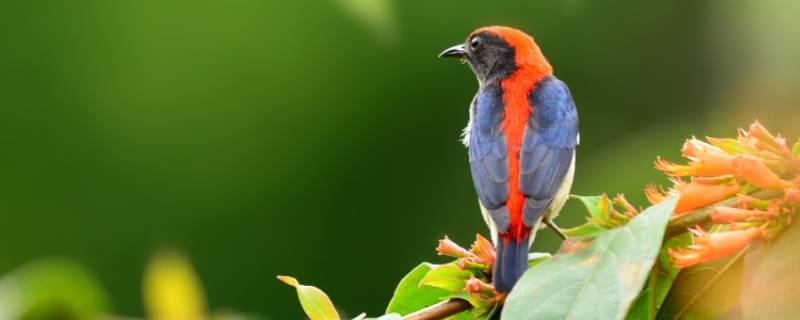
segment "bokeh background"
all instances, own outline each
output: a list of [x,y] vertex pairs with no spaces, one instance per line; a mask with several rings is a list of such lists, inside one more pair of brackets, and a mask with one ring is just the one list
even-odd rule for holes
[[[432,249],[443,234],[466,245],[478,232],[486,234],[470,180],[466,152],[458,140],[477,84],[467,67],[435,56],[479,26],[498,24],[515,26],[532,34],[554,66],[556,75],[569,85],[579,108],[582,139],[573,194],[626,193],[633,203],[644,204],[641,188],[649,182],[666,182],[651,166],[657,155],[677,160],[682,140],[692,135],[730,136],[756,118],[792,139],[799,134],[797,101],[800,96],[800,3],[789,1],[511,1],[332,0],[328,1],[115,1],[3,2],[0,6],[0,146],[0,274],[13,274],[20,265],[46,257],[67,257],[102,283],[110,313],[143,318],[142,278],[149,257],[164,247],[177,249],[190,258],[202,283],[210,310],[235,309],[273,319],[297,319],[303,317],[293,290],[274,278],[286,273],[325,290],[344,313],[380,315],[400,278],[420,261],[443,262]],[[565,227],[583,222],[585,212],[575,203],[568,205],[558,222]],[[541,231],[533,250],[553,251],[559,243],[551,231]]]

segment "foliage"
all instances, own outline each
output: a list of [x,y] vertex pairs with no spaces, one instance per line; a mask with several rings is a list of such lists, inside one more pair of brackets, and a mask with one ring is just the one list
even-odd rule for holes
[[665,227],[674,209],[677,198],[673,196],[672,200],[652,207],[634,218],[625,226],[604,232],[588,243],[580,240],[573,243],[568,242],[561,252],[548,261],[542,263],[526,272],[520,281],[509,295],[502,313],[504,319],[584,319],[596,317],[604,319],[623,319],[630,305],[638,295],[649,274],[659,252]]
[[[629,203],[624,195],[572,196],[583,204],[588,213],[585,224],[564,231],[569,237],[556,255],[536,253],[529,255],[529,269],[509,294],[495,292],[491,278],[495,260],[494,244],[479,234],[467,250],[446,237],[438,242],[437,253],[454,259],[442,264],[422,263],[401,279],[383,316],[376,319],[396,320],[413,313],[416,317],[436,309],[436,319],[490,319],[499,314],[502,319],[599,318],[608,319],[699,319],[733,317],[748,319],[792,317],[795,313],[794,291],[800,284],[800,277],[793,272],[800,264],[796,243],[800,240],[800,228],[790,227],[800,204],[800,142],[789,148],[782,137],[773,135],[757,122],[733,139],[706,138],[707,142],[692,138],[684,143],[683,154],[690,161],[686,166],[657,159],[656,167],[672,178],[673,186],[667,191],[652,185],[644,189],[651,206],[642,210]],[[37,261],[14,270],[0,280],[0,318],[39,319],[90,319],[109,313],[112,308],[104,289],[83,267],[70,261],[54,259]],[[149,318],[158,320],[207,319],[256,319],[256,316],[230,312],[209,312],[202,284],[188,259],[173,250],[154,255],[146,270],[143,281],[144,300]],[[295,289],[302,308],[311,320],[337,320],[343,317],[324,291],[287,276],[277,278]],[[369,319],[363,313],[354,319]],[[458,308],[442,308],[458,303]]]
[[[422,263],[400,282],[386,313],[404,315],[422,310],[448,299],[468,300],[472,309],[449,315],[453,319],[488,319],[501,307],[503,319],[579,319],[590,318],[617,319],[704,319],[740,313],[748,319],[754,319],[768,312],[779,317],[792,315],[792,285],[800,284],[800,277],[792,277],[791,286],[772,286],[780,280],[775,276],[800,265],[800,255],[790,248],[800,239],[798,228],[780,239],[777,246],[759,245],[760,249],[751,253],[749,268],[744,268],[746,248],[756,240],[771,241],[789,226],[800,201],[800,142],[789,148],[782,137],[773,135],[757,122],[733,139],[708,138],[706,143],[694,138],[686,141],[682,150],[689,163],[681,165],[658,159],[655,167],[671,177],[674,186],[667,191],[651,184],[644,190],[652,207],[641,210],[630,204],[624,196],[572,196],[583,203],[589,214],[585,224],[564,231],[568,237],[557,254],[551,257],[538,255],[529,262],[529,269],[508,296],[495,292],[491,284],[491,271],[495,254],[490,243],[480,236],[468,251],[445,237],[437,249],[439,254],[456,258],[454,262],[438,265]],[[770,312],[759,311],[757,307],[775,301],[776,296],[782,307]],[[743,277],[749,290],[741,290]],[[790,259],[782,257],[791,250]]]

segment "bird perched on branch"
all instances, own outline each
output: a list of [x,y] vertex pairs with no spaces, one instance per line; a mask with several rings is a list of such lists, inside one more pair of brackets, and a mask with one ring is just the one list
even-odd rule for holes
[[467,146],[472,177],[484,218],[489,226],[496,249],[496,260],[493,276],[494,287],[501,292],[509,292],[526,269],[529,248],[542,221],[565,238],[553,221],[567,200],[572,183],[575,166],[575,148],[579,141],[577,112],[571,95],[566,85],[552,74],[552,68],[532,38],[523,32],[509,27],[493,26],[478,29],[470,34],[464,43],[445,49],[439,57],[458,57],[469,65],[479,81],[479,88],[471,103],[469,124],[464,131],[463,143]]

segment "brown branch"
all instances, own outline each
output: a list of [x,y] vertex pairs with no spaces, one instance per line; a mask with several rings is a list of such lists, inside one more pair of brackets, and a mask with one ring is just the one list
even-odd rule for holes
[[404,320],[434,320],[443,319],[469,309],[471,308],[470,303],[464,300],[458,299],[451,299],[436,304],[403,317]]

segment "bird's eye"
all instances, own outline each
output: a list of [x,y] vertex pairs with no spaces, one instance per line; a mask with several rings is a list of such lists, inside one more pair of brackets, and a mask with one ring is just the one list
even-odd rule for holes
[[480,45],[481,41],[479,37],[476,37],[472,39],[470,45],[473,50],[477,49]]

